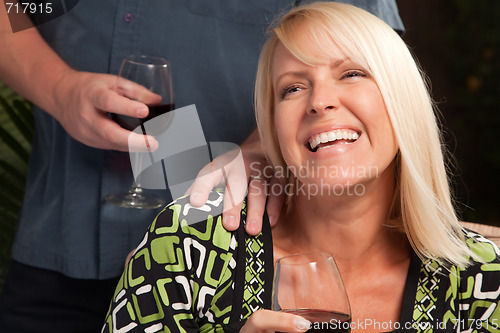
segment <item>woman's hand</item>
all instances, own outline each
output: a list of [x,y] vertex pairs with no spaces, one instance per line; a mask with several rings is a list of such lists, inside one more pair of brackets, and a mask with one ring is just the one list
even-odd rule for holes
[[240,331],[240,333],[267,332],[305,332],[311,327],[311,323],[302,317],[290,313],[267,310],[258,310],[250,316]]

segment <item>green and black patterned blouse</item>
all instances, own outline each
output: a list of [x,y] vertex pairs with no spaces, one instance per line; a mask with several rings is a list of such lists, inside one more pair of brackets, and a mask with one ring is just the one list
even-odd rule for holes
[[[206,206],[196,208],[191,206],[187,197],[177,200],[166,207],[153,222],[125,270],[116,289],[102,332],[237,332],[252,313],[261,308],[270,308],[273,267],[273,252],[271,232],[266,216],[264,220],[263,233],[254,237],[246,234],[243,227],[247,207],[242,208],[242,224],[236,232],[228,232],[223,228],[221,218],[224,195],[213,191]],[[475,262],[465,270],[453,266],[448,270],[430,259],[422,263],[416,255],[412,255],[405,289],[402,314],[399,323],[392,323],[398,332],[500,332],[500,251],[498,247],[482,236],[468,231],[465,236],[470,247],[484,258],[486,264]],[[361,328],[376,324],[353,318],[352,327]]]

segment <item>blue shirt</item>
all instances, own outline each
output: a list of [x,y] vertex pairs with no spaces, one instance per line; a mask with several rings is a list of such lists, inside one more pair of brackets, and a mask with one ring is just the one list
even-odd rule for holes
[[[196,104],[207,142],[231,142],[239,144],[251,133],[255,126],[252,98],[254,80],[259,51],[264,41],[264,32],[276,14],[289,8],[299,1],[289,0],[213,0],[209,1],[189,0],[81,0],[73,9],[62,16],[38,27],[44,38],[69,65],[78,70],[102,73],[117,73],[122,59],[131,54],[145,54],[167,58],[172,64],[176,107]],[[123,270],[124,258],[139,242],[147,227],[160,210],[140,210],[121,208],[107,203],[104,198],[107,194],[127,190],[133,180],[128,154],[90,148],[71,138],[56,120],[40,109],[35,108],[36,133],[33,144],[24,202],[13,247],[12,255],[15,260],[33,266],[57,271],[71,277],[89,279],[117,278]],[[404,30],[394,0],[354,0],[346,1],[365,8],[383,18],[397,30]],[[169,201],[169,191],[157,192]]]

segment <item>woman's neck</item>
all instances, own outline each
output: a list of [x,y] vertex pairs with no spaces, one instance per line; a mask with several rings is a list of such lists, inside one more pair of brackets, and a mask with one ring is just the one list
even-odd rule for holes
[[[273,231],[274,243],[277,250],[277,255],[311,251],[325,251],[333,254],[338,264],[346,270],[350,270],[362,265],[366,267],[367,261],[375,261],[396,259],[394,255],[394,250],[408,249],[406,237],[394,225],[394,221],[388,221],[389,213],[392,203],[394,191],[394,185],[391,172],[362,186],[364,191],[357,194],[349,193],[342,195],[314,196],[300,195],[294,197],[287,211]],[[409,251],[399,251],[404,252],[406,257]]]
[[[362,321],[368,319],[386,323],[399,321],[401,312],[406,278],[410,261],[411,248],[405,234],[396,226],[401,222],[388,220],[394,195],[394,173],[390,172],[364,184],[363,195],[325,196],[296,196],[273,230],[273,242],[275,258],[299,252],[320,251],[332,253],[339,268],[350,301],[352,317]],[[388,304],[387,299],[392,300]]]

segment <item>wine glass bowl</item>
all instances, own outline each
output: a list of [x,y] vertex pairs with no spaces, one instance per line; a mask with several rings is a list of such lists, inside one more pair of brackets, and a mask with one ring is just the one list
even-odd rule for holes
[[[123,96],[146,104],[150,110],[145,118],[137,118],[115,113],[111,113],[111,118],[122,127],[128,130],[145,135],[157,135],[168,128],[170,122],[167,116],[157,117],[166,114],[175,108],[170,64],[166,59],[144,55],[132,55],[125,58],[122,63],[116,81],[116,91]],[[140,177],[142,162],[142,158],[148,158],[147,153],[151,154],[147,140],[145,138],[145,148],[150,152],[145,153],[134,159],[136,164],[133,169],[138,171],[135,181],[127,192],[109,194],[105,198],[107,202],[126,208],[149,209],[159,208],[165,203],[164,199],[144,192],[140,184]]]
[[[122,63],[116,82],[116,88],[117,92],[126,97],[143,103],[147,105],[149,109],[148,115],[143,118],[136,118],[124,115],[113,113],[111,115],[112,119],[125,129],[132,131],[146,122],[158,116],[174,110],[175,106],[174,102],[173,89],[171,78],[171,65],[166,59],[142,55],[132,55],[125,58]],[[161,132],[161,124],[159,124],[159,132]],[[150,132],[148,127],[148,134],[156,134]]]
[[350,332],[351,318],[349,301],[341,277],[334,259],[330,254],[321,252],[311,252],[282,257],[276,261],[272,297],[272,309],[276,311],[289,312],[303,317],[312,323],[307,332]]

